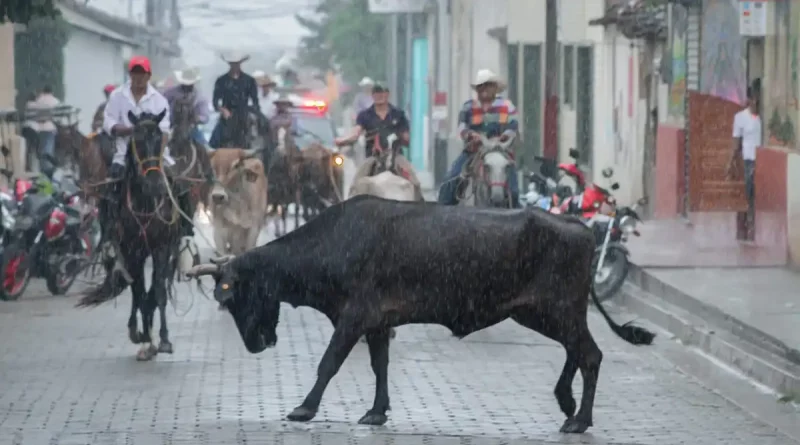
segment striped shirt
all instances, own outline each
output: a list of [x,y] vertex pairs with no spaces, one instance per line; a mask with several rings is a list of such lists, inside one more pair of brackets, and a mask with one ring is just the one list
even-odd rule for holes
[[459,114],[459,121],[458,130],[462,139],[465,139],[468,130],[483,134],[489,138],[500,137],[503,133],[513,137],[518,132],[518,118],[517,109],[511,101],[502,97],[498,96],[492,103],[488,110],[484,110],[481,104],[478,100],[472,99],[465,102]]

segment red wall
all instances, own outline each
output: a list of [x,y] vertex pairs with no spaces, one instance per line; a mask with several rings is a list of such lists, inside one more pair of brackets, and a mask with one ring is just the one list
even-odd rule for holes
[[[756,228],[755,241],[757,246],[766,248],[772,252],[769,256],[780,258],[785,257],[788,263],[787,208],[787,153],[780,150],[763,147],[758,150],[756,169]],[[660,124],[657,134],[656,161],[654,170],[655,182],[654,219],[675,220],[680,213],[682,196],[684,135],[684,129]],[[736,212],[711,212],[709,213],[693,213],[690,217],[693,224],[693,234],[704,234],[708,241],[720,235],[735,243],[736,231]],[[719,238],[716,243],[728,244]]]
[[681,200],[681,192],[684,180],[684,162],[683,158],[684,148],[684,130],[681,128],[659,125],[656,144],[656,163],[651,174],[655,176],[654,219],[672,219],[680,212]]

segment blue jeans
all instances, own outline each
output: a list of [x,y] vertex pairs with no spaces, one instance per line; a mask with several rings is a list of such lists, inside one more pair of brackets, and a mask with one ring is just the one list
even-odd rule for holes
[[[471,154],[462,151],[453,163],[442,185],[439,190],[438,203],[445,205],[458,205],[458,200],[456,196],[457,190],[460,180],[457,179],[462,172],[466,163],[469,161]],[[519,200],[519,190],[517,170],[515,166],[509,166],[507,174],[508,185],[511,195],[512,203],[514,208],[520,207]]]
[[208,145],[208,143],[205,138],[205,136],[199,127],[196,126],[192,129],[191,134],[191,139],[196,143],[204,147]]
[[38,133],[39,141],[39,146],[40,154],[46,154],[55,157],[55,146],[56,132],[43,131]]

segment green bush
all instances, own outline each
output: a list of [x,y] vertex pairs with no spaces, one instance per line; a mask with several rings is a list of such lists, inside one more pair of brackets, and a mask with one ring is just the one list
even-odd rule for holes
[[63,100],[64,96],[64,55],[63,50],[69,38],[69,25],[58,15],[54,18],[36,18],[30,21],[25,31],[17,33],[15,37],[15,83],[18,94],[17,101],[17,108],[22,109],[29,94],[38,90],[47,85],[53,88],[55,96]]
[[0,23],[10,22],[14,23],[27,24],[33,19],[42,17],[49,18],[55,18],[58,14],[54,0],[4,0],[0,2]]

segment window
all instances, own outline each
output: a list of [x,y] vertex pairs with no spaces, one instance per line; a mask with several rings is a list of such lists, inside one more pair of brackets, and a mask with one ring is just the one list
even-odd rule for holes
[[576,149],[580,151],[581,155],[581,160],[586,162],[590,168],[592,164],[593,138],[593,47],[578,47],[577,52],[576,97]]
[[508,87],[507,98],[512,101],[515,105],[519,106],[520,102],[519,98],[518,81],[519,55],[519,44],[508,44],[507,49],[507,61],[508,83]]
[[564,48],[563,73],[563,82],[562,86],[563,92],[563,103],[567,105],[574,105],[574,46],[570,45],[566,45]]
[[524,140],[523,157],[525,165],[532,168],[534,160],[533,155],[542,155],[542,111],[543,107],[542,76],[542,48],[540,44],[526,44],[523,48],[523,80],[522,97],[523,119],[521,123]]

